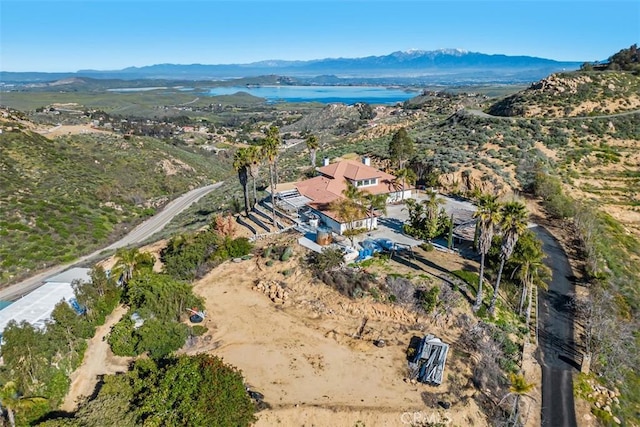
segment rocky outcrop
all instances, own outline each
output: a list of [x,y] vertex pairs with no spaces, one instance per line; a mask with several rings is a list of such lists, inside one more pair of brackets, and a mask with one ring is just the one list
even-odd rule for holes
[[280,284],[275,281],[263,281],[261,280],[251,288],[254,290],[262,293],[268,296],[271,301],[278,304],[285,304],[289,299],[289,291],[284,287]]

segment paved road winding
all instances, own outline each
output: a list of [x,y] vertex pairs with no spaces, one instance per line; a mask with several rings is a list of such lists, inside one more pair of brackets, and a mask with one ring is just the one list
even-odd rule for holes
[[42,285],[43,281],[50,276],[57,274],[73,266],[84,262],[100,255],[103,251],[115,249],[142,242],[161,230],[178,214],[207,194],[222,185],[222,181],[218,183],[197,188],[182,195],[169,203],[157,214],[140,224],[129,233],[121,239],[105,248],[97,250],[90,254],[81,257],[71,263],[55,266],[25,280],[9,286],[0,290],[0,301],[13,301],[32,291]]
[[539,347],[538,360],[542,368],[542,404],[541,423],[543,427],[577,427],[573,395],[572,372],[576,368],[579,358],[574,339],[574,319],[569,302],[574,293],[574,285],[568,278],[573,274],[566,254],[557,240],[544,227],[538,226],[532,229],[543,242],[543,249],[547,256],[545,263],[552,269],[552,278],[547,291],[540,292],[539,299]]

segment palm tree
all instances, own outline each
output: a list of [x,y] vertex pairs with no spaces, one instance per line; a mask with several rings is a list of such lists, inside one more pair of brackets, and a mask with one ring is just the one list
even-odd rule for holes
[[412,185],[417,179],[415,173],[412,169],[408,168],[402,168],[395,172],[396,180],[401,183],[401,188],[402,194],[401,199],[404,200],[405,188],[406,184]]
[[354,222],[361,219],[366,213],[366,208],[362,205],[357,203],[353,200],[348,198],[339,198],[330,203],[330,208],[341,222],[347,224],[347,230],[344,234],[349,237],[352,248],[354,245]]
[[249,169],[249,174],[252,178],[253,190],[253,205],[254,207],[257,203],[256,181],[259,173],[259,169],[262,161],[262,157],[260,147],[253,145],[247,148],[247,157]]
[[277,228],[277,222],[275,206],[275,187],[277,184],[277,166],[276,166],[279,147],[281,143],[278,126],[271,126],[267,131],[267,137],[262,141],[261,151],[262,157],[267,160],[269,165],[270,195],[271,200],[273,225]]
[[501,211],[501,218],[499,226],[502,231],[502,239],[500,255],[500,263],[493,295],[490,305],[489,310],[490,315],[493,316],[495,311],[495,307],[498,295],[501,278],[505,262],[510,258],[521,234],[527,229],[528,217],[528,213],[524,204],[519,201],[511,201],[503,205]]
[[423,200],[422,203],[424,205],[426,218],[425,225],[425,229],[426,235],[429,239],[433,239],[437,235],[438,231],[439,215],[439,206],[445,203],[443,198],[442,200],[435,191],[431,191],[431,192],[427,194],[427,199]]
[[155,260],[152,254],[147,252],[141,253],[138,248],[119,248],[114,256],[118,259],[112,270],[118,275],[122,277],[123,284],[127,284],[133,277],[136,271],[144,266],[149,267],[153,267]]
[[517,265],[514,275],[516,272],[522,286],[522,290],[519,307],[519,314],[522,316],[525,302],[528,298],[528,304],[526,312],[526,324],[529,325],[534,291],[537,292],[537,288],[546,288],[546,282],[551,276],[551,270],[544,263],[545,254],[542,249],[542,242],[538,239],[529,231],[525,231],[519,240],[518,244],[513,254],[513,260]]
[[350,180],[345,178],[346,187],[342,192],[345,198],[349,199],[358,204],[363,204],[366,194],[365,192],[354,185]]
[[248,184],[249,166],[250,162],[249,155],[249,150],[246,148],[239,148],[234,155],[233,166],[236,171],[238,175],[239,180],[243,189],[245,212],[246,216],[249,216],[249,207],[250,203],[249,198]]
[[510,380],[511,384],[508,392],[499,403],[499,406],[506,399],[511,396],[513,396],[514,400],[509,421],[507,425],[511,425],[515,426],[522,425],[520,421],[519,407],[521,398],[525,396],[533,398],[527,394],[536,387],[534,383],[528,383],[523,374],[518,374],[510,373]]
[[0,416],[4,416],[4,412],[6,411],[9,422],[12,427],[15,427],[15,412],[17,411],[29,409],[38,404],[42,404],[47,402],[47,399],[40,397],[27,397],[19,396],[16,382],[12,381],[7,381],[0,390]]
[[479,310],[482,304],[485,257],[491,246],[495,228],[500,220],[500,206],[497,200],[497,196],[491,195],[484,195],[479,198],[478,208],[474,215],[478,222],[479,226],[479,250],[481,257],[478,290],[475,303],[473,307],[474,311]]
[[309,150],[310,156],[311,167],[315,169],[316,163],[316,156],[317,150],[319,147],[319,142],[317,138],[314,134],[310,134],[306,139],[306,145]]
[[376,211],[382,213],[382,215],[386,215],[387,211],[386,209],[387,205],[387,197],[385,194],[381,194],[375,195],[376,194],[367,193],[365,196],[367,213],[369,220],[369,230],[372,230],[373,220]]

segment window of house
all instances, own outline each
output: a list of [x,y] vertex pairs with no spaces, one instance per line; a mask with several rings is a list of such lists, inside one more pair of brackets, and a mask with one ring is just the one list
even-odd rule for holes
[[355,182],[356,187],[361,187],[375,185],[377,184],[377,178],[375,178],[371,179],[359,180]]

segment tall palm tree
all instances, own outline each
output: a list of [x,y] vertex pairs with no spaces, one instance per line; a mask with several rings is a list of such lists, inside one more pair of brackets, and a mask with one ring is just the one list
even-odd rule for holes
[[473,216],[478,220],[479,228],[479,250],[481,257],[478,290],[475,303],[473,307],[474,311],[479,310],[482,304],[485,261],[485,257],[490,249],[496,225],[500,222],[500,206],[497,200],[497,196],[491,195],[482,195],[479,200],[477,209]]
[[525,231],[519,240],[518,244],[513,254],[513,260],[517,266],[514,272],[517,276],[522,286],[519,308],[519,315],[523,314],[524,305],[528,298],[526,318],[527,327],[530,321],[534,290],[535,292],[539,288],[546,288],[546,282],[551,276],[551,270],[544,263],[545,254],[542,248],[542,242],[538,239],[529,231]]
[[524,204],[519,201],[512,201],[504,204],[501,210],[501,218],[499,226],[502,232],[502,239],[500,255],[500,264],[492,298],[489,309],[489,313],[493,316],[495,311],[495,307],[499,291],[499,288],[505,262],[511,257],[517,242],[521,234],[527,229],[528,217],[528,213]]
[[272,126],[267,130],[267,134],[261,145],[261,149],[262,157],[267,161],[269,165],[270,194],[272,209],[272,216],[273,224],[277,229],[277,222],[275,206],[275,187],[277,184],[277,165],[278,150],[281,142],[278,126]]
[[249,167],[250,162],[249,155],[249,148],[240,148],[235,152],[233,162],[233,166],[238,174],[238,178],[240,182],[243,189],[245,212],[246,216],[249,216],[249,208],[250,204],[249,197],[248,185]]
[[4,384],[0,390],[0,416],[4,416],[5,410],[11,427],[15,427],[15,411],[26,410],[38,404],[42,404],[47,402],[47,399],[40,397],[24,397],[19,395],[16,382],[10,381]]
[[310,160],[312,169],[313,168],[315,168],[316,164],[316,154],[319,147],[319,142],[317,138],[314,134],[310,134],[306,139],[306,145],[308,149],[310,154]]
[[257,203],[256,181],[259,173],[260,166],[262,162],[262,157],[260,147],[253,145],[247,148],[247,159],[249,162],[249,174],[252,178],[253,192],[253,205],[254,207]]
[[405,188],[407,184],[411,185],[415,183],[417,178],[415,173],[412,169],[408,168],[403,168],[396,171],[395,176],[397,181],[401,183],[401,188],[402,194],[401,199],[404,200]]

